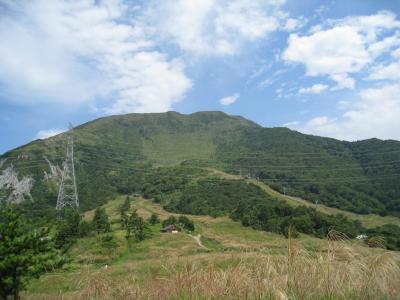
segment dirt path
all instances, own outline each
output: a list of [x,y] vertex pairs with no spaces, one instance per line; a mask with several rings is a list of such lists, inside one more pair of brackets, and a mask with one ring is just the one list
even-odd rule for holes
[[202,244],[201,239],[201,235],[199,234],[196,236],[189,234],[187,234],[191,237],[196,241],[199,246],[200,247],[204,249],[208,250],[210,249],[206,247]]

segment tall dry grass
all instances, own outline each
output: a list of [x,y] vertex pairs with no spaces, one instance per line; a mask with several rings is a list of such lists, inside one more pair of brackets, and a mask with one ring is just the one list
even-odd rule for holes
[[[348,243],[346,237],[333,231],[328,236],[327,247],[319,252],[310,252],[299,246],[296,241],[289,237],[287,255],[267,255],[259,253],[233,254],[224,267],[219,266],[212,258],[214,254],[210,254],[210,260],[208,265],[204,267],[204,261],[188,261],[182,265],[177,263],[164,264],[167,275],[152,277],[140,283],[134,276],[130,277],[118,282],[103,272],[94,273],[88,271],[78,283],[80,291],[70,297],[77,299],[400,299],[400,259],[399,254],[385,251],[368,251],[368,254],[362,253]],[[65,294],[59,298],[68,299]]]

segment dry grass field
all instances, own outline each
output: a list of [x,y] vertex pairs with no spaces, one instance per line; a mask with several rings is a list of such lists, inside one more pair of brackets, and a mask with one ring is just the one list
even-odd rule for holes
[[[172,234],[163,234],[159,232],[160,224],[151,227],[152,237],[140,243],[128,242],[116,221],[118,216],[118,207],[123,201],[122,197],[105,205],[106,210],[114,221],[113,234],[118,245],[112,252],[103,251],[99,245],[99,236],[80,239],[70,252],[72,260],[62,271],[52,272],[31,283],[27,292],[23,295],[23,299],[400,299],[400,257],[399,253],[369,248],[356,241],[350,240],[333,231],[326,240],[322,240],[303,235],[296,239],[286,239],[282,236],[246,228],[227,218],[214,218],[206,216],[188,216],[195,221],[196,231],[205,247],[200,247],[196,241],[186,233]],[[132,202],[139,214],[147,218],[153,213],[158,213],[161,219],[167,218],[170,214],[149,200],[137,199]],[[90,219],[92,212],[88,212],[85,216]]]

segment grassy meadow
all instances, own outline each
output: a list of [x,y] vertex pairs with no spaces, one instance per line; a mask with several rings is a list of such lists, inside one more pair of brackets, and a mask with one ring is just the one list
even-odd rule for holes
[[[50,272],[39,279],[31,282],[27,290],[23,295],[23,299],[400,299],[400,256],[398,252],[389,252],[381,249],[365,247],[361,242],[349,240],[334,231],[327,241],[303,235],[295,239],[287,239],[281,235],[256,230],[246,227],[226,217],[189,216],[195,223],[196,228],[194,233],[181,232],[176,234],[160,233],[161,223],[151,226],[151,237],[141,242],[127,241],[119,223],[119,208],[126,197],[120,197],[103,205],[111,219],[113,230],[112,235],[116,243],[112,249],[104,248],[101,243],[102,234],[81,239],[69,250],[71,259],[62,270]],[[137,209],[139,215],[148,219],[152,213],[157,213],[162,220],[173,214],[163,210],[161,206],[141,198],[136,198],[132,202],[132,206]],[[93,217],[93,210],[85,213],[85,218],[89,220]],[[198,236],[200,243],[194,237]]]

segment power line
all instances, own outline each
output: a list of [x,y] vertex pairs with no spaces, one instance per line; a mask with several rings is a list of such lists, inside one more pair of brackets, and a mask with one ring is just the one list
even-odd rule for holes
[[[348,146],[344,146],[342,147],[347,147],[349,148],[347,148],[343,150],[330,150],[323,148],[320,149],[326,151],[333,153],[360,154],[362,154],[371,152],[375,152],[375,150],[358,151],[354,151],[350,148]],[[82,128],[78,128],[78,132],[86,132],[98,138],[105,138],[109,140],[110,136],[100,136],[90,130]],[[125,142],[121,141],[113,141],[113,145],[117,144],[121,144],[125,145],[134,146],[134,143]],[[321,153],[309,152],[299,152],[295,151],[297,152],[293,152],[293,154],[298,154],[302,155],[303,154],[319,154]],[[236,153],[236,151],[224,151],[224,153]],[[245,152],[242,153],[264,153],[262,152],[249,152]],[[111,144],[103,144],[100,146],[108,146]],[[392,151],[399,152],[400,152],[400,150],[396,149]],[[82,139],[78,135],[77,139]],[[172,150],[170,151],[176,151],[174,150],[170,149]],[[283,145],[281,146],[285,146],[287,145]],[[159,153],[163,153],[163,150],[162,152]]]
[[[326,155],[332,155],[332,153],[340,153],[353,155],[356,154],[363,154],[373,152],[374,154],[377,150],[355,151],[349,148],[342,150],[329,150],[324,148],[320,148],[321,151],[327,151]],[[114,147],[116,143],[117,144],[127,145],[131,146],[135,146],[135,144],[133,143],[124,142],[120,141],[113,141],[113,144],[101,144],[102,147],[107,146],[109,146]],[[324,153],[314,152],[299,152],[295,151],[297,152],[287,153],[290,155],[320,155]],[[260,153],[263,154],[266,149],[262,150],[253,152],[246,151],[242,152],[239,153],[242,154],[246,153],[251,154],[256,154]],[[224,153],[237,153],[237,151],[219,151],[217,152]],[[398,149],[394,149],[386,152],[387,153],[396,152],[400,152],[400,150]],[[79,129],[79,131],[85,131],[90,133],[93,134],[93,132],[83,129]],[[157,152],[160,153],[164,153],[164,151],[168,151],[168,149],[163,149],[164,150]],[[174,149],[169,149],[171,151],[177,151]],[[279,154],[277,153],[271,152],[273,153],[271,154]],[[284,147],[287,145],[281,145]],[[77,138],[80,139],[80,137]],[[82,140],[85,141],[85,139]]]
[[[335,164],[335,166],[323,165],[295,165],[291,166],[285,165],[275,165],[271,164],[259,165],[254,165],[236,164],[242,168],[253,168],[257,169],[264,168],[286,168],[290,169],[297,168],[308,169],[312,169],[329,168],[329,170],[334,170],[357,169],[372,168],[376,167],[393,166],[399,166],[400,168],[400,160],[396,161],[394,161],[381,163],[377,163],[361,165],[349,164]],[[352,166],[354,167],[345,168],[341,168],[341,166]],[[234,166],[236,166],[236,165],[235,163]],[[336,167],[339,166],[339,168]]]
[[[272,169],[270,168],[287,169],[295,169],[299,168],[306,169],[329,168],[329,170],[338,170],[355,169],[376,168],[386,166],[396,166],[398,163],[400,167],[400,160],[396,161],[392,161],[379,163],[375,163],[363,164],[357,165],[356,163],[342,164],[337,164],[333,167],[326,164],[312,165],[285,165],[265,164],[249,165],[237,163],[233,163],[232,166],[239,166],[242,168],[253,168],[258,169],[265,168]],[[47,160],[43,159],[42,160],[24,161],[17,165],[18,169],[22,169],[26,166],[33,162],[40,162],[47,163]],[[107,156],[117,160],[124,159],[126,162],[126,158],[130,158],[131,156],[122,155],[121,157],[117,156]],[[105,157],[99,153],[95,153],[98,151],[94,151],[90,153],[103,158]],[[77,161],[82,161],[87,160],[87,158],[82,158]],[[341,168],[344,166],[352,166],[348,167]],[[83,155],[87,155],[87,153],[82,153]],[[39,166],[42,164],[38,164]]]
[[[325,164],[315,165],[294,165],[296,166],[280,165],[269,164],[261,165],[260,164],[254,165],[242,165],[239,163],[234,163],[234,165],[239,165],[245,167],[261,167],[265,166],[267,167],[288,168],[293,168],[291,167],[299,168],[320,167],[330,167],[328,168],[332,167]],[[97,155],[97,156],[101,155],[103,159],[104,155],[100,153],[108,153],[110,154],[112,158],[117,159],[136,158],[138,157],[143,158],[143,156],[136,156],[128,155],[121,153],[116,153],[121,155],[121,157],[117,156],[115,151],[111,152],[112,151],[98,151],[94,149],[88,151],[93,155]],[[341,164],[338,166],[352,166],[362,168],[371,165],[377,165],[390,164],[400,162],[400,160],[398,161],[394,161],[379,163],[363,164],[358,162],[355,162],[347,164]],[[81,154],[85,155],[88,153],[83,152]],[[361,164],[357,166],[357,163]]]
[[[284,182],[300,182],[311,183],[320,182],[324,183],[327,181],[332,182],[361,181],[371,181],[371,179],[369,178],[360,178],[359,176],[355,177],[348,177],[338,176],[340,177],[335,177],[331,178],[327,178],[322,181],[317,180],[313,180],[309,178],[305,179],[289,179],[285,180],[279,179],[262,179],[267,181]],[[147,171],[150,173],[154,173],[154,170],[158,170],[156,169],[150,169],[151,171],[147,169],[142,169],[132,168],[120,166],[113,166],[101,164],[101,165],[97,164],[95,165],[99,168],[113,169],[111,170],[120,169],[136,171]],[[392,175],[388,176],[380,176],[379,179],[396,178],[400,178],[400,175]],[[200,176],[193,175],[193,177],[198,177]],[[91,162],[86,162],[90,165]],[[161,169],[163,168],[159,168],[157,169]]]
[[[113,170],[117,169],[122,170],[138,171],[146,173],[154,173],[155,171],[164,172],[167,167],[151,168],[152,167],[146,168],[130,167],[125,165],[123,166],[112,162],[106,163],[100,163],[96,161],[92,161],[87,159],[80,159],[79,161],[84,164],[91,166],[96,166],[98,170],[106,168]],[[269,179],[262,179],[267,181],[284,182],[288,182],[292,183],[297,182],[325,182],[329,181],[329,182],[362,181],[369,181],[372,179],[366,178],[365,179],[358,177],[347,177],[339,176],[341,177],[325,178],[323,181],[315,180],[309,178],[303,179],[299,178],[289,179],[275,179],[277,178]],[[397,163],[397,161],[381,164],[374,164],[363,168],[368,168],[368,169],[384,167],[393,163]],[[17,169],[37,168],[42,166],[42,164],[38,164],[30,166],[31,167],[25,166]],[[397,178],[396,174],[395,176],[382,176],[378,179],[385,178]],[[350,170],[355,168],[353,167],[351,168],[342,168],[342,170]],[[192,169],[197,168],[190,166],[186,168]],[[339,168],[333,168],[333,170],[339,170]],[[192,177],[198,177],[196,174]],[[179,166],[177,167],[181,168],[184,166]],[[260,166],[253,166],[256,167],[262,167]],[[280,166],[283,167],[289,167],[287,166]],[[324,165],[320,167],[325,167]]]
[[[340,159],[331,153],[298,152],[286,153],[268,152],[264,151],[254,152],[250,152],[224,151],[216,150],[215,153],[203,153],[215,158],[231,153],[236,155],[229,159],[252,159],[275,160],[281,158],[296,158],[303,157],[303,159],[310,159],[325,158]],[[330,152],[346,154],[347,158],[352,158],[356,155],[371,153],[370,155],[375,156],[387,154],[393,154],[400,153],[400,150],[380,151],[371,150],[360,152],[353,152],[350,150],[341,152],[339,151],[332,151]],[[95,147],[109,147],[112,149],[118,149],[123,151],[125,156],[134,157],[140,159],[148,157],[149,155],[145,153],[137,154],[129,154],[130,149],[115,146],[115,142],[113,145],[101,144]],[[106,153],[115,154],[115,151],[107,150],[103,148],[101,149],[94,149],[90,146],[81,143],[77,145],[76,152],[95,151]],[[176,153],[176,149],[164,149],[161,151],[152,151],[151,154],[160,154],[164,155],[167,153]],[[13,159],[25,161],[19,156],[5,157],[7,159]],[[198,153],[190,154],[188,158],[193,158],[194,155],[201,153],[199,150]],[[131,144],[127,143],[129,146],[135,146]],[[55,155],[56,158],[61,156]],[[83,148],[87,150],[79,149]],[[26,161],[30,161],[28,158]],[[246,156],[239,156],[244,155]]]
[[[288,169],[289,171],[293,169],[308,169],[306,170],[314,169],[318,170],[322,168],[326,168],[329,167],[329,170],[362,170],[380,168],[391,166],[400,166],[400,161],[390,161],[392,162],[378,163],[373,163],[365,165],[359,166],[352,164],[347,164],[337,165],[333,167],[325,165],[296,165],[292,166],[284,165],[238,165],[234,164],[233,167],[237,167],[239,166],[243,169],[263,169],[261,168],[273,169],[276,171],[280,171],[275,169]],[[40,167],[45,164],[36,164],[30,165],[27,163],[22,166],[17,166],[17,169],[26,169]],[[81,163],[93,164],[91,163],[99,164],[98,160],[93,160],[86,158],[81,158],[77,161]],[[105,164],[112,165],[119,168],[126,168],[125,166],[121,166],[115,162],[109,161],[111,162],[106,161]],[[140,171],[144,171],[150,169],[148,168],[127,167],[127,169]],[[111,157],[117,159],[122,159],[126,157],[119,158],[118,157]],[[185,166],[177,165],[176,167],[181,168]],[[126,164],[126,159],[124,162],[120,162]],[[167,168],[166,166],[159,168]],[[186,168],[194,168],[189,166]],[[44,159],[43,162],[47,162]],[[104,161],[102,164],[104,165]]]

